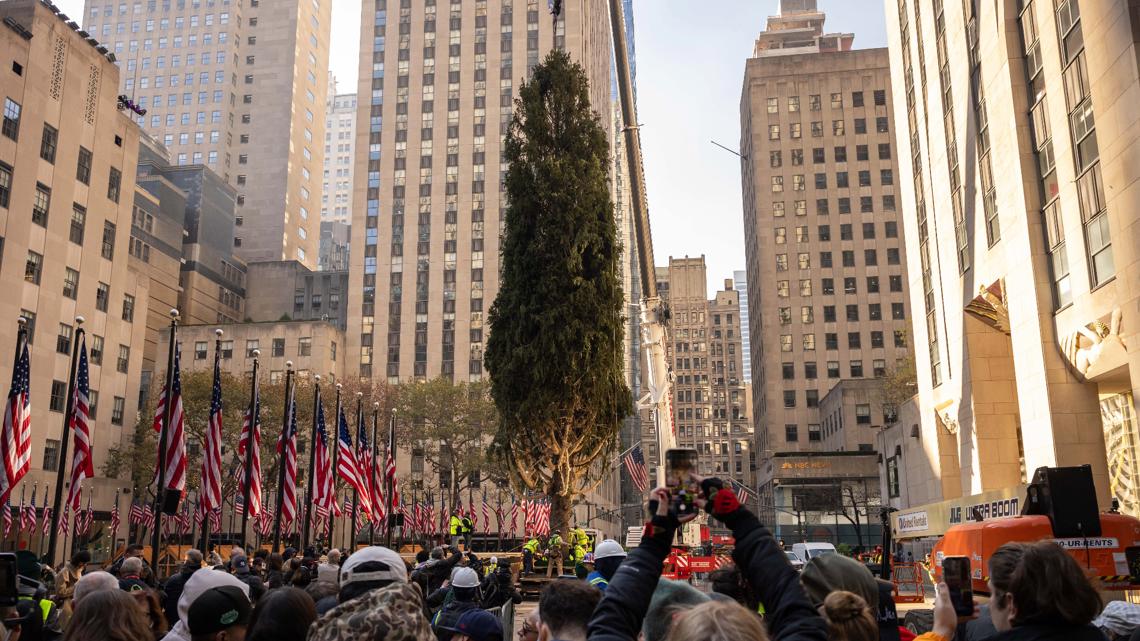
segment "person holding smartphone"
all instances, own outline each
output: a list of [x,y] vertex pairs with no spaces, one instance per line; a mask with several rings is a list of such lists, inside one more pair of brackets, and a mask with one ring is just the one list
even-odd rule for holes
[[[682,617],[711,618],[724,623],[737,623],[743,632],[735,637],[743,641],[762,641],[768,638],[784,641],[825,641],[828,633],[827,623],[812,606],[799,582],[799,577],[772,535],[720,479],[701,477],[690,471],[686,485],[697,490],[690,503],[698,509],[704,509],[731,529],[737,543],[732,558],[766,611],[767,634],[759,624],[755,613],[735,603],[712,602],[696,606]],[[680,516],[678,506],[690,500],[674,496],[667,487],[659,487],[650,494],[649,515],[640,546],[632,550],[611,581],[589,624],[589,641],[633,641],[638,637],[677,529],[697,516],[696,509]],[[711,638],[717,626],[711,626],[703,633],[690,637],[689,641]],[[674,639],[672,631],[667,638]]]

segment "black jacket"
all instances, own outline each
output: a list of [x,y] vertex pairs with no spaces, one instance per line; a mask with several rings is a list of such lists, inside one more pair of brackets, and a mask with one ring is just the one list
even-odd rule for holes
[[263,596],[266,591],[265,585],[259,577],[247,569],[234,574],[236,578],[249,586],[250,592],[250,599],[254,604]]
[[[766,609],[768,629],[772,639],[780,641],[827,641],[827,623],[812,607],[785,555],[771,535],[746,508],[741,507],[720,519],[732,529],[736,542],[733,559]],[[661,517],[655,517],[655,524],[647,525],[641,544],[631,552],[616,572],[588,625],[588,641],[632,641],[637,639],[661,574],[663,562],[669,553],[674,530],[661,525]]]
[[470,610],[479,609],[479,603],[472,601],[463,601],[453,600],[443,607],[431,620],[432,627],[439,641],[450,641],[454,633],[443,628],[453,628],[457,623],[462,614]]
[[481,603],[482,609],[492,609],[504,605],[508,600],[519,605],[522,601],[522,596],[514,585],[512,574],[509,568],[503,568],[487,575],[480,585],[480,591],[483,596]]
[[989,641],[1105,641],[1106,637],[1099,629],[1092,625],[1077,626],[1041,623],[1037,624],[1018,625],[1005,632],[1001,632],[989,638]]
[[164,595],[164,612],[168,622],[176,622],[179,620],[177,608],[179,600],[184,590],[185,585],[190,577],[198,568],[187,564],[183,566],[179,573],[169,578],[165,583],[163,591]]
[[812,606],[799,581],[799,576],[791,566],[786,555],[772,535],[749,510],[742,507],[722,519],[731,529],[736,542],[732,558],[756,596],[765,607],[765,622],[772,639],[782,641],[825,641],[828,637],[827,623]]
[[452,570],[463,558],[463,554],[458,551],[450,557],[442,560],[434,559],[410,577],[410,581],[420,583],[425,595],[429,595],[440,588],[443,582],[450,578]]

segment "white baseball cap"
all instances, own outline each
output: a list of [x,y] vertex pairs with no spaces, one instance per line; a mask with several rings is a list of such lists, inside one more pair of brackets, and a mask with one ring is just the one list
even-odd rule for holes
[[594,556],[594,560],[610,557],[623,557],[628,556],[626,552],[618,542],[612,539],[606,539],[597,546]]
[[476,588],[479,584],[479,579],[477,574],[473,569],[466,567],[457,567],[452,575],[451,586],[457,588]]
[[[370,546],[357,551],[350,556],[343,563],[340,569],[340,582],[342,587],[354,582],[377,581],[390,581],[407,582],[407,570],[403,560],[397,553],[388,548],[380,546]],[[387,569],[358,571],[354,569],[363,564],[375,562],[385,564]]]

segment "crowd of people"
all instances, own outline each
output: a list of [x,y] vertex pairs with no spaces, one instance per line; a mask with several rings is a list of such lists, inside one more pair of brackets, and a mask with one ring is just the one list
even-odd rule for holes
[[[369,546],[343,558],[339,550],[249,554],[235,546],[227,559],[190,550],[181,569],[160,583],[142,556],[142,546],[133,545],[109,568],[90,571],[90,555],[79,551],[56,576],[52,592],[39,580],[42,571],[33,558],[20,557],[20,601],[4,615],[4,641],[505,641],[501,606],[522,601],[509,560],[492,558],[488,564],[449,545],[421,551],[413,565],[387,547]],[[662,577],[662,568],[682,521],[671,509],[668,489],[654,489],[641,544],[628,552],[610,539],[597,545],[592,570],[584,577],[568,576],[546,583],[537,606],[517,629],[517,641],[905,641],[915,637],[900,626],[889,583],[877,580],[861,562],[834,554],[814,559],[797,573],[772,535],[719,479],[704,478],[698,505],[731,530],[736,542],[731,565],[712,574],[710,594]],[[988,562],[990,602],[969,617],[958,616],[945,583],[937,586],[932,630],[918,637],[918,641],[1140,640],[1140,608],[1116,601],[1106,606],[1075,560],[1054,542],[1006,544]]]

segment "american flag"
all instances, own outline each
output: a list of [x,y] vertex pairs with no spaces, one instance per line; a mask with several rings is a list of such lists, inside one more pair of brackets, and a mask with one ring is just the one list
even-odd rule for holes
[[43,510],[43,517],[41,523],[41,531],[44,536],[49,536],[51,531],[52,513],[52,508],[47,503],[47,495],[45,491],[45,504]]
[[513,535],[517,530],[518,505],[518,501],[512,501],[510,512],[510,527],[509,532]]
[[549,532],[551,524],[550,522],[551,516],[551,505],[549,501],[541,501],[537,507],[536,527],[535,528],[536,531],[545,533]]
[[296,490],[297,470],[296,449],[297,415],[295,393],[295,388],[290,391],[288,420],[277,442],[277,453],[281,457],[285,472],[285,482],[283,488],[283,500],[280,506],[282,517],[287,523],[292,523],[297,515]]
[[90,494],[88,496],[86,509],[76,514],[76,520],[79,533],[84,536],[88,534],[93,523],[93,517],[94,513],[91,507],[91,499]]
[[[367,486],[366,477],[362,475],[357,453],[354,449],[347,421],[342,407],[338,417],[338,443],[337,476],[343,480],[357,492],[359,510],[365,513],[370,513],[370,501],[369,490]],[[364,430],[360,429],[360,436],[364,440]],[[363,440],[363,445],[367,445],[367,441]]]
[[153,529],[155,522],[155,514],[150,504],[143,505],[142,522],[143,527],[147,530]]
[[176,517],[178,528],[178,532],[181,536],[185,536],[190,533],[192,518],[189,509],[189,503],[183,503],[181,513]]
[[328,438],[323,403],[320,399],[318,389],[316,424],[317,437],[315,445],[314,482],[314,502],[317,508],[316,513],[322,520],[326,520],[335,500],[333,472],[328,445]]
[[5,499],[3,510],[3,515],[4,537],[6,538],[10,533],[13,523],[13,517],[10,499]]
[[38,522],[35,504],[38,486],[33,486],[33,492],[31,498],[30,504],[23,508],[23,529],[27,530],[31,533],[34,533]]
[[743,504],[747,504],[748,498],[752,491],[748,487],[734,479],[729,479],[731,489],[736,495],[739,502]]
[[137,500],[133,500],[129,510],[128,519],[129,524],[134,525],[141,525],[144,521],[144,513],[141,506]]
[[352,515],[354,505],[353,500],[349,497],[345,497],[343,501],[343,509],[337,515],[338,517],[347,514]]
[[490,525],[490,517],[491,509],[485,493],[482,496],[482,516],[484,527],[484,531],[489,531]]
[[[237,451],[239,457],[252,456],[252,461],[248,463],[250,472],[250,487],[249,492],[250,500],[249,515],[256,517],[262,513],[261,490],[261,468],[260,445],[261,441],[259,383],[255,380],[253,384],[253,406],[255,418],[251,421],[248,407],[244,414],[243,423]],[[243,465],[241,474],[239,478],[241,493],[245,495],[245,459]],[[253,447],[249,446],[252,431]]]
[[643,494],[648,491],[649,485],[648,473],[641,445],[637,444],[631,448],[623,458],[626,468],[633,482],[638,489]]
[[433,534],[438,530],[435,530],[435,508],[433,500],[429,500],[425,505],[424,524],[423,530],[427,533]]
[[83,481],[94,477],[90,415],[90,390],[87,353],[85,345],[85,338],[81,338],[73,406],[70,420],[74,447],[69,495],[67,502],[73,512],[78,513]]
[[[180,378],[180,348],[176,345],[175,349],[172,380],[172,406],[165,447],[165,488],[181,492],[185,486],[186,466],[187,462],[185,449],[184,412],[182,402]],[[167,400],[167,391],[165,387],[157,404],[153,428],[155,432],[161,434],[163,417]],[[156,470],[156,482],[158,475]]]
[[[202,460],[200,500],[205,509],[215,509],[222,505],[222,440],[223,436],[222,414],[223,410],[220,365],[220,349],[215,357],[209,419],[205,436],[204,453]],[[189,523],[188,516],[185,522]]]
[[118,502],[118,495],[116,495],[116,500],[111,512],[110,521],[110,532],[112,541],[114,540],[119,528],[120,522],[120,516]]
[[68,504],[64,503],[62,509],[61,517],[58,522],[57,533],[61,535],[66,535],[70,516],[70,512]]
[[31,418],[29,376],[30,371],[28,346],[26,340],[19,356],[15,361],[11,385],[5,410],[2,439],[0,437],[0,464],[4,472],[0,474],[0,501],[8,502],[11,491],[26,474],[30,466],[30,422]]
[[210,524],[212,529],[216,531],[221,531],[221,508],[218,509],[210,510],[209,513]]
[[391,504],[394,511],[397,511],[400,504],[397,475],[397,470],[394,458],[394,451],[395,445],[394,432],[390,432],[388,445],[386,449],[385,477],[390,483]]

